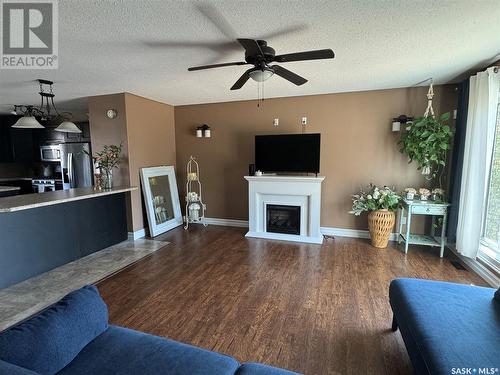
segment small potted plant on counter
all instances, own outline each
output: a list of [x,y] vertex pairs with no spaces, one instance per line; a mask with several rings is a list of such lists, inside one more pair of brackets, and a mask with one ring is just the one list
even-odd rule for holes
[[420,188],[418,192],[420,197],[420,200],[425,201],[427,201],[429,197],[431,194],[430,190],[426,188]]
[[[107,189],[111,189],[113,185],[113,181],[112,176],[113,168],[118,168],[120,160],[122,149],[122,143],[119,145],[104,145],[103,150],[99,152],[95,152],[92,158],[94,163],[94,167],[96,171],[95,174],[101,174],[99,181],[101,185],[100,188]],[[98,179],[96,178],[96,184]]]
[[411,187],[408,187],[404,189],[405,194],[405,198],[409,200],[413,200],[416,193],[417,193],[416,189]]
[[389,240],[390,235],[395,223],[395,212],[402,198],[387,186],[380,188],[371,184],[367,193],[361,190],[359,194],[352,195],[353,208],[349,213],[359,216],[364,212],[369,212],[368,217],[368,224],[372,246],[379,248],[386,248]]

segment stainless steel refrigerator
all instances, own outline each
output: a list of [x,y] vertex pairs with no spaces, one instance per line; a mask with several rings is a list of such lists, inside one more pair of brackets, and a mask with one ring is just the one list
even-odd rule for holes
[[92,164],[90,156],[86,153],[90,153],[90,143],[66,143],[64,144],[60,144],[61,156],[61,168],[63,176],[63,189],[66,190],[71,188],[90,187],[92,186]]

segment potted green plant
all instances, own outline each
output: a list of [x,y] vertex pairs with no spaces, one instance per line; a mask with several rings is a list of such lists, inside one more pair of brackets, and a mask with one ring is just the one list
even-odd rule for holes
[[439,185],[442,185],[440,180],[447,160],[447,153],[450,148],[451,139],[453,132],[449,125],[446,124],[450,117],[450,113],[446,113],[437,118],[432,116],[416,118],[413,122],[402,134],[399,143],[401,146],[400,151],[408,156],[410,164],[414,161],[417,163],[417,169],[422,171],[423,174],[431,177],[428,179],[438,179]]
[[380,248],[386,248],[388,243],[391,232],[395,222],[395,212],[402,198],[387,186],[380,188],[370,183],[368,192],[361,190],[359,194],[352,195],[353,208],[349,213],[359,216],[364,212],[369,212],[368,217],[368,224],[372,246]]

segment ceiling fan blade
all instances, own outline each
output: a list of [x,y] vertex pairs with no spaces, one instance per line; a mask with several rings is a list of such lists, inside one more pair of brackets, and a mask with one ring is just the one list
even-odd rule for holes
[[231,90],[235,90],[239,89],[247,82],[250,77],[249,72],[255,69],[253,68],[251,68],[244,72],[243,74],[235,83],[231,88]]
[[264,35],[259,35],[261,36],[257,39],[267,40],[280,37],[283,36],[287,36],[294,33],[306,30],[308,28],[307,24],[298,24],[286,28],[269,33]]
[[254,56],[261,55],[259,56],[264,56],[263,52],[260,47],[256,40],[252,39],[245,39],[237,38],[238,42],[243,46],[246,51],[247,55]]
[[283,78],[299,86],[304,84],[308,81],[306,79],[290,71],[289,70],[277,65],[273,65],[275,66],[270,66],[271,69],[273,69],[274,73]]
[[188,68],[188,71],[194,71],[206,69],[216,68],[230,66],[245,65],[249,63],[243,62],[232,62],[230,63],[225,63],[209,65],[193,67]]
[[214,5],[207,3],[196,4],[195,6],[200,13],[208,20],[228,39],[233,40],[237,38],[237,33],[223,15]]
[[279,55],[275,56],[274,61],[282,63],[286,62],[297,61],[310,60],[323,59],[327,59],[334,58],[334,52],[330,49],[325,49],[321,50],[317,50],[301,52],[287,54]]
[[241,51],[241,47],[236,41],[232,41],[219,43],[220,42],[200,41],[191,41],[187,40],[179,41],[171,41],[165,40],[149,41],[143,40],[145,41],[141,41],[142,44],[153,48],[198,48],[208,49],[217,52],[237,52]]

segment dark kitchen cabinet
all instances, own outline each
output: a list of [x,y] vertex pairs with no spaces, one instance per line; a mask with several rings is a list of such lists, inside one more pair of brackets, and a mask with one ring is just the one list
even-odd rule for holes
[[41,129],[24,129],[12,128],[12,126],[17,120],[19,116],[10,115],[0,116],[0,162],[20,162],[27,163],[40,161],[40,156],[39,149],[41,145],[80,142],[90,142],[90,127],[88,122],[76,122],[76,124],[82,131],[82,133],[68,133],[55,131],[55,128],[60,124],[44,123],[45,128]]
[[64,143],[65,141],[65,133],[60,132],[53,130],[58,126],[54,124],[46,124],[45,129],[41,129],[37,131],[36,138],[36,143],[39,145],[53,144]]
[[34,162],[36,153],[35,155],[34,129],[24,129],[10,128],[10,133],[11,141],[13,152],[13,158],[15,162]]
[[0,162],[14,162],[14,157],[11,140],[10,133],[11,125],[14,124],[7,120],[9,116],[0,116]]
[[90,127],[89,122],[75,122],[75,123],[82,131],[82,133],[64,133],[65,135],[65,141],[66,143],[77,142],[81,143],[82,142],[90,142]]
[[11,128],[13,126],[20,116],[9,115],[4,116],[0,116],[0,162],[31,162],[35,161],[37,145],[35,139],[35,133],[38,129],[27,129]]

